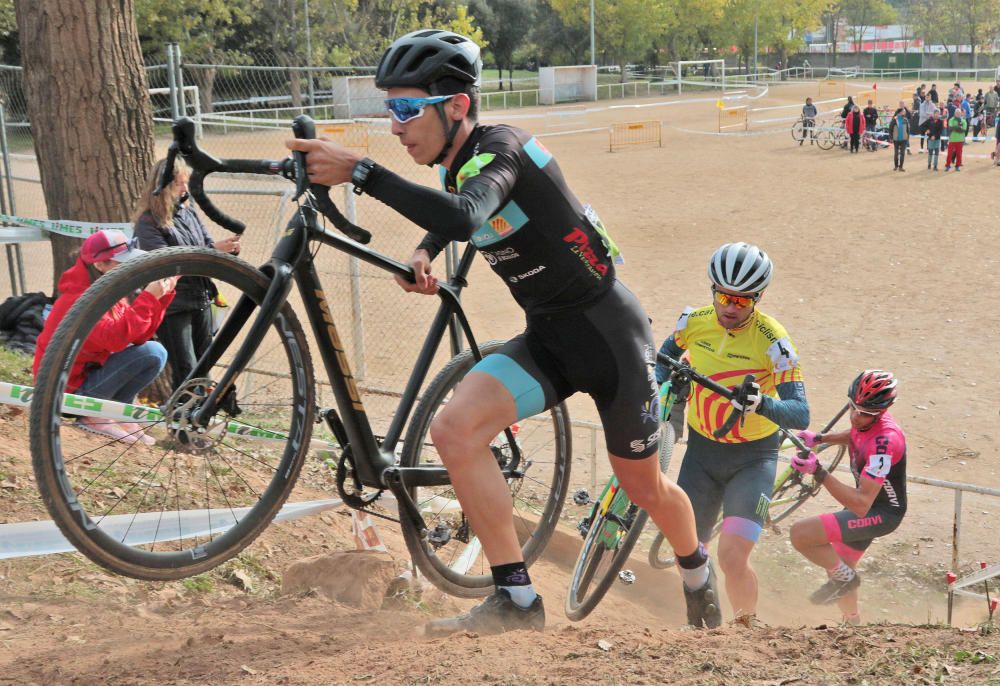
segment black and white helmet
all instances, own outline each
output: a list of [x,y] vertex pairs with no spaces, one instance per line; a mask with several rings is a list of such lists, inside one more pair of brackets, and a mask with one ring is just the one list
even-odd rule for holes
[[382,56],[378,66],[375,79],[376,87],[382,89],[397,87],[418,87],[431,91],[431,86],[440,79],[450,77],[469,84],[479,85],[481,72],[480,47],[468,38],[449,31],[436,29],[426,29],[409,33],[394,41]]
[[773,266],[770,258],[765,252],[755,245],[740,242],[726,244],[715,251],[708,264],[708,274],[712,282],[717,288],[737,293],[761,293],[769,284],[772,277]]

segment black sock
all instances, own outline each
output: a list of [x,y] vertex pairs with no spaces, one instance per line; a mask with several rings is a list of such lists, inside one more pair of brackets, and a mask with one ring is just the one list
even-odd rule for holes
[[525,563],[522,561],[496,566],[491,566],[491,571],[495,586],[500,587],[525,586],[531,585],[531,583]]
[[695,569],[703,565],[708,559],[707,551],[704,545],[700,543],[694,552],[686,556],[677,556],[677,563],[681,568],[688,569]]

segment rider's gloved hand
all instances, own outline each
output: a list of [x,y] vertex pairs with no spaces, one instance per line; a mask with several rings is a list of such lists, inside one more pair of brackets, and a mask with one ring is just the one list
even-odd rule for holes
[[822,442],[820,433],[805,430],[798,432],[797,436],[803,442],[806,447],[811,448],[815,447]]
[[819,466],[819,462],[816,453],[810,451],[806,457],[801,457],[799,453],[791,458],[791,466],[797,471],[804,474],[814,474]]
[[736,387],[732,389],[734,393],[733,397],[730,402],[734,408],[747,414],[755,413],[761,404],[762,398],[759,384],[755,382],[751,382],[748,387]]

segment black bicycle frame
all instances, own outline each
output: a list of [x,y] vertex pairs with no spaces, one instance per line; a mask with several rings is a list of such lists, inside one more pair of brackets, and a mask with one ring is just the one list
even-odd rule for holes
[[[313,208],[304,204],[291,220],[270,259],[261,269],[270,279],[270,285],[243,343],[194,418],[196,422],[206,424],[224,402],[226,395],[254,354],[268,327],[281,320],[279,312],[286,300],[294,280],[301,296],[339,411],[346,440],[351,449],[357,476],[364,485],[377,488],[443,485],[450,483],[444,467],[395,468],[394,451],[439,347],[451,324],[458,320],[476,360],[482,357],[459,298],[476,251],[471,245],[467,247],[450,281],[439,284],[440,305],[429,329],[382,444],[377,444],[333,317],[328,297],[320,281],[309,245],[312,240],[329,246],[392,274],[412,280],[413,273],[410,267],[350,239],[331,232],[319,225]],[[204,377],[244,327],[256,306],[245,294],[236,304],[189,378]],[[392,472],[391,482],[386,476],[387,469]]]

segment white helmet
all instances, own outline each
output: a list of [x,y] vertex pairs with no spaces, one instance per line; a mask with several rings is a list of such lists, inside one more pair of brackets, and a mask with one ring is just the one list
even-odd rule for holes
[[718,288],[737,293],[759,293],[767,287],[771,280],[773,267],[771,260],[766,253],[755,245],[740,242],[726,244],[716,250],[710,259],[708,267],[708,274],[713,284]]

